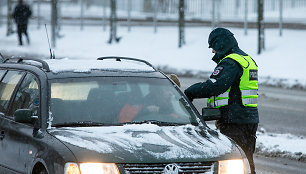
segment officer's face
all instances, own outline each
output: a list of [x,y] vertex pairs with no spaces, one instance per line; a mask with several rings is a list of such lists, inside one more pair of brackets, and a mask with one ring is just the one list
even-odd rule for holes
[[215,53],[217,52],[213,49],[212,48],[212,53],[216,54]]

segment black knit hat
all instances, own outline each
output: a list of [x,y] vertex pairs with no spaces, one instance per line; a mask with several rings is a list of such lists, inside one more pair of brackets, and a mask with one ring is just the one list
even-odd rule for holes
[[210,34],[208,40],[209,48],[213,48],[219,55],[224,55],[231,49],[236,46],[238,46],[238,44],[234,36],[234,34],[227,29],[223,28],[215,28]]

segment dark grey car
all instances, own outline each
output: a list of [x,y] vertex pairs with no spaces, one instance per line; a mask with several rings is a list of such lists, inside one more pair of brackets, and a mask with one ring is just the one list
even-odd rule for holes
[[176,84],[164,74],[156,69],[149,63],[140,59],[116,57],[108,57],[95,60],[84,60],[54,59],[46,60],[18,58],[4,60],[0,67],[0,173],[57,173],[83,173],[106,173],[155,173],[176,174],[180,173],[227,174],[233,173],[238,174],[248,172],[248,163],[241,149],[232,141],[218,132],[207,127],[202,117],[184,95]]

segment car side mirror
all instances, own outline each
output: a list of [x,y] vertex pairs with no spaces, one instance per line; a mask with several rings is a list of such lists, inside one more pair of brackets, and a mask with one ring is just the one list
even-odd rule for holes
[[206,121],[219,120],[221,117],[221,113],[219,109],[217,108],[202,108],[202,118]]
[[37,116],[33,116],[33,114],[31,110],[29,109],[19,109],[15,111],[14,115],[14,119],[16,122],[23,123],[32,123],[30,124],[34,123],[34,119],[35,121],[38,117]]

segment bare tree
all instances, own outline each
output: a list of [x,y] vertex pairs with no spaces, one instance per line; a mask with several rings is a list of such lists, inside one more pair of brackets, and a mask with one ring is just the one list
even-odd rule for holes
[[182,47],[183,44],[185,44],[185,1],[183,0],[179,0],[179,8],[178,6],[179,10],[178,9],[179,13],[179,22],[178,20],[179,26],[179,45],[178,43],[179,48]]
[[57,31],[56,33],[57,25],[57,20],[58,16],[57,3],[58,0],[52,0],[51,3],[51,13],[52,11],[51,16],[51,41],[52,47],[56,47],[56,41]]
[[7,0],[7,31],[6,35],[8,36],[14,33],[13,30],[13,23],[12,12],[13,14],[12,9],[12,0]]

